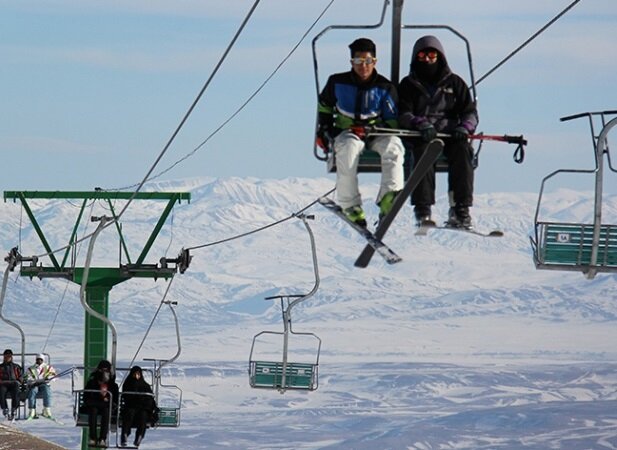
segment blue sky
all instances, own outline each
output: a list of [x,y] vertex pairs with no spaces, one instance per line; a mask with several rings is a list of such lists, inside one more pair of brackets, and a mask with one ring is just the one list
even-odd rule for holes
[[[95,186],[117,188],[139,182],[153,163],[203,86],[254,1],[250,0],[206,1],[0,1],[0,152],[3,162],[2,190],[22,189],[92,190]],[[537,191],[542,176],[558,168],[587,168],[593,165],[590,133],[586,120],[560,124],[559,117],[580,112],[617,109],[617,48],[611,39],[617,20],[617,3],[612,0],[582,1],[519,54],[478,85],[480,130],[488,134],[524,134],[529,141],[526,162],[520,166],[512,163],[510,145],[486,142],[476,177],[476,191]],[[227,125],[194,154],[162,176],[161,180],[200,176],[277,178],[326,176],[325,166],[312,156],[316,96],[310,41],[324,27],[334,24],[372,24],[378,20],[383,4],[380,0],[336,0],[314,30],[261,92]],[[191,152],[238,109],[282,61],[323,10],[330,0],[293,1],[263,0],[181,132],[154,172],[161,172]],[[404,24],[448,24],[464,34],[470,41],[477,79],[572,2],[571,1],[481,0],[433,2],[406,0],[403,17]],[[378,42],[378,70],[390,77],[389,49],[391,13],[388,9],[384,30],[330,32],[319,41],[320,84],[330,73],[349,69],[347,43],[362,34]],[[461,45],[444,33],[435,33],[443,40],[452,68],[468,78]],[[404,30],[401,76],[407,71],[410,49],[419,33]],[[564,180],[563,187],[593,189],[592,179]]]

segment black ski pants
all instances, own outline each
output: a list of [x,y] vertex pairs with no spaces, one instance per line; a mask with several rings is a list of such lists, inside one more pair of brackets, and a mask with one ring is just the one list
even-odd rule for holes
[[[89,430],[89,435],[91,439],[100,440],[106,440],[108,435],[110,420],[110,411],[108,403],[101,402],[97,402],[87,406]],[[97,434],[97,417],[100,416],[100,427],[98,437]]]
[[131,428],[134,427],[136,428],[136,437],[139,436],[144,437],[146,432],[147,427],[148,413],[144,409],[132,408],[125,408],[122,412],[122,432],[125,436],[129,436]]
[[[453,193],[454,203],[459,206],[473,206],[473,199],[474,169],[472,164],[473,150],[468,141],[454,141],[450,139],[444,139],[444,148],[443,153],[448,163],[448,191]],[[411,198],[412,205],[430,206],[435,204],[435,165],[426,174],[413,192]],[[427,144],[418,140],[408,140],[405,145],[411,148],[415,165],[426,148]],[[410,170],[406,167],[405,179],[409,178]]]
[[8,409],[7,395],[11,400],[11,409],[16,410],[19,406],[19,383],[16,381],[5,381],[0,383],[0,406],[3,411]]

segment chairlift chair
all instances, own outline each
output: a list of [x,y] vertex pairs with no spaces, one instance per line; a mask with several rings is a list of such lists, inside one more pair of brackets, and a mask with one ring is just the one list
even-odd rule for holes
[[[96,368],[86,368],[82,366],[75,366],[71,372],[71,389],[73,396],[73,416],[75,421],[75,425],[79,427],[88,427],[88,416],[83,409],[83,394],[86,392],[99,392],[95,390],[87,390],[77,386],[83,386],[88,377]],[[116,409],[109,419],[111,424],[110,431],[115,431],[115,429],[118,412]],[[142,372],[148,375],[153,384],[154,376],[152,370],[143,368]],[[116,375],[119,373],[130,372],[130,368],[125,367],[115,368]],[[122,392],[120,393],[116,403],[121,401]],[[121,391],[121,386],[118,387]]]
[[[611,162],[607,138],[608,133],[617,123],[617,116],[608,121],[606,116],[617,115],[617,111],[605,111],[601,112],[588,112],[565,117],[559,120],[564,121],[587,117],[590,125],[595,161],[595,169],[559,169],[546,176],[542,181],[535,214],[535,235],[530,240],[536,269],[571,271],[580,271],[590,280],[599,272],[617,272],[617,225],[602,223],[602,199],[603,189],[604,155],[606,155],[608,168],[613,172],[617,172]],[[593,223],[577,223],[540,220],[540,212],[545,185],[549,179],[564,173],[579,174],[595,174],[595,196],[593,216]],[[602,128],[598,136],[594,130],[594,120],[601,120]]]
[[[400,57],[400,31],[406,29],[417,30],[421,29],[432,30],[446,30],[464,42],[466,49],[470,81],[470,87],[473,99],[477,101],[477,94],[470,45],[466,37],[452,27],[445,25],[401,25],[402,0],[398,0],[393,8],[392,33],[392,44],[391,81],[396,84],[399,79]],[[389,0],[385,0],[378,23],[371,25],[331,25],[322,30],[312,41],[312,47],[315,79],[317,96],[319,96],[321,89],[319,79],[318,62],[316,45],[318,40],[331,30],[364,30],[380,28],[384,23],[385,16]],[[381,172],[381,160],[379,154],[366,148],[360,156],[357,172],[373,173]],[[336,172],[336,155],[332,149],[324,150],[314,145],[314,156],[318,159],[327,163],[327,172],[332,173]],[[410,146],[403,140],[405,147],[404,165],[408,170],[413,161]],[[448,172],[448,166],[447,159],[443,155],[435,165],[436,172]],[[478,146],[473,152],[472,159],[472,165],[474,169],[478,166],[480,152],[482,144],[481,139]]]
[[[284,329],[282,332],[270,331],[263,331],[254,336],[251,347],[249,358],[249,383],[252,388],[259,388],[276,389],[283,393],[289,389],[312,391],[318,389],[318,370],[321,339],[313,333],[305,332],[294,332],[292,328],[291,311],[298,304],[313,296],[319,287],[319,277],[314,236],[307,220],[314,217],[301,214],[296,217],[301,219],[310,237],[315,282],[311,291],[306,294],[267,296],[265,300],[280,299]],[[282,357],[274,359],[271,354],[279,354],[279,347],[277,342],[276,349],[268,352],[263,352],[264,343],[260,338],[266,336],[282,336]],[[295,358],[308,349],[311,353],[311,358],[303,361],[289,360],[290,351]],[[310,346],[297,345],[302,341],[311,342]]]
[[[313,333],[303,332],[294,332],[290,322],[283,332],[269,331],[263,331],[254,336],[249,357],[249,376],[250,386],[254,388],[262,388],[277,389],[282,392],[288,389],[307,390],[311,391],[318,389],[318,375],[319,357],[321,345],[321,339]],[[264,335],[281,336],[283,341],[283,354],[280,360],[266,359],[257,356],[258,352],[256,350],[259,345],[260,339]],[[309,338],[316,346],[316,354],[310,359],[302,362],[288,360],[290,341],[295,345],[303,337]],[[265,297],[266,300],[280,299],[284,318],[289,309],[291,298],[304,299],[306,295],[279,295],[281,296]]]
[[179,386],[171,384],[164,384],[162,381],[161,370],[163,366],[174,360],[165,360],[146,358],[143,361],[151,361],[154,365],[154,381],[152,385],[156,403],[159,409],[159,419],[155,427],[168,428],[179,427],[181,419],[182,390]]
[[[30,363],[29,357],[33,359],[38,353],[25,353],[26,343],[25,334],[22,328],[16,323],[4,317],[3,312],[4,301],[6,296],[6,292],[9,272],[14,270],[17,265],[25,261],[29,261],[36,264],[35,258],[26,258],[19,254],[17,247],[14,247],[4,259],[7,263],[0,292],[0,319],[8,325],[14,328],[19,332],[21,339],[21,347],[20,351],[15,351],[13,356],[20,355],[20,363],[22,370],[22,376],[24,378]],[[18,420],[27,417],[26,405],[28,389],[24,389],[20,386],[18,398],[19,403],[17,408],[18,414],[16,418]],[[44,353],[48,363],[50,363],[50,354]],[[37,399],[42,399],[42,392],[37,392]],[[6,383],[4,380],[2,383]]]

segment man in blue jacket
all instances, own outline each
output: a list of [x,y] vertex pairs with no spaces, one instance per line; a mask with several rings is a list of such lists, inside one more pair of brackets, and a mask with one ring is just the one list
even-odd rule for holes
[[358,186],[357,169],[360,155],[366,147],[376,152],[381,156],[381,184],[377,199],[380,210],[380,217],[389,212],[396,194],[404,187],[403,171],[404,149],[399,138],[395,136],[379,136],[366,138],[364,130],[366,126],[371,125],[394,128],[398,126],[397,96],[396,89],[390,81],[378,73],[375,67],[377,61],[375,44],[368,38],[360,38],[350,44],[351,58],[351,71],[331,75],[319,97],[319,115],[317,137],[317,144],[328,150],[331,145],[335,153],[337,170],[337,201],[348,218],[360,226],[366,227],[366,216],[362,208],[362,201]]
[[[415,43],[413,50],[410,74],[401,80],[399,87],[399,122],[402,127],[421,132],[422,138],[409,141],[416,162],[426,147],[426,143],[435,138],[437,132],[448,133],[452,136],[444,141],[444,154],[448,163],[448,179],[450,198],[450,209],[447,225],[452,227],[471,228],[471,218],[469,210],[473,203],[473,178],[472,149],[469,143],[468,136],[475,131],[478,124],[478,116],[475,102],[464,80],[449,69],[443,46],[435,36],[424,36]],[[418,223],[431,219],[431,207],[435,202],[435,172],[433,167],[426,175],[412,194],[415,216]]]

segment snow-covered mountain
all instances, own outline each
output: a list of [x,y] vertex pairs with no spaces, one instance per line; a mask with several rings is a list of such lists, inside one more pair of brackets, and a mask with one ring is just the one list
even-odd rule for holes
[[[209,178],[159,183],[148,190],[191,191],[191,203],[177,205],[146,260],[155,264],[162,256],[175,257],[182,248],[194,248],[190,270],[175,277],[166,299],[177,301],[182,333],[182,355],[169,377],[184,389],[183,426],[177,430],[151,430],[143,448],[230,449],[338,449],[617,448],[617,350],[617,302],[616,275],[601,274],[589,281],[579,272],[536,271],[530,246],[537,195],[530,193],[498,193],[477,195],[472,213],[477,229],[503,229],[504,238],[482,238],[452,231],[434,230],[426,237],[415,236],[410,206],[406,206],[384,239],[404,260],[390,267],[376,255],[366,270],[352,266],[364,243],[351,228],[313,202],[333,187],[331,179],[217,179]],[[301,221],[292,214],[301,211],[316,215],[309,223],[316,241],[320,280],[318,292],[293,310],[293,330],[316,333],[322,340],[319,389],[313,393],[252,390],[248,385],[247,362],[253,336],[262,330],[283,331],[279,304],[262,299],[273,295],[307,293],[314,285],[310,238]],[[3,314],[25,328],[28,352],[40,351],[44,345],[60,368],[81,363],[83,318],[77,287],[59,279],[31,280],[11,274]],[[119,360],[129,364],[168,286],[169,282],[133,279],[111,289],[110,316],[119,330]],[[19,204],[0,203],[0,241],[6,251],[18,244],[23,256],[45,253]],[[65,245],[74,225],[78,203],[65,201],[31,202],[36,215],[53,248]],[[544,195],[542,218],[563,221],[592,221],[593,193],[560,190]],[[122,225],[131,258],[135,259],[164,207],[163,203],[134,201],[123,216]],[[163,309],[137,358],[173,356],[177,348],[172,322]],[[78,448],[79,434],[75,428],[26,423],[19,425],[70,448]],[[112,226],[98,238],[93,266],[118,265],[119,245]],[[58,415],[70,423],[70,381],[59,379],[54,388]],[[606,196],[603,212],[604,223],[617,223],[617,196]],[[378,208],[372,204],[378,185],[363,184],[366,211],[375,218]],[[19,347],[19,338],[11,328],[1,328],[0,339],[6,346]],[[437,221],[446,218],[446,198],[441,195],[434,214]],[[100,215],[109,211],[98,201],[87,207],[86,215]],[[93,225],[85,220],[80,235],[93,231]],[[85,258],[86,243],[78,251],[78,262]],[[267,352],[281,352],[277,344]]]

